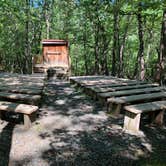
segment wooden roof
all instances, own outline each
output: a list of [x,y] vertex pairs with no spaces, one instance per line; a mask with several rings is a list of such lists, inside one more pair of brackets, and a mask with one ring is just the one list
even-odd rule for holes
[[68,45],[68,41],[62,40],[48,39],[44,39],[43,41],[42,39],[42,44],[45,45]]

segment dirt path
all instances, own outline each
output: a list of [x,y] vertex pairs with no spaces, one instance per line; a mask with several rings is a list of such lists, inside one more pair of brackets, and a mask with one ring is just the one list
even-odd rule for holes
[[27,131],[24,130],[22,125],[15,125],[14,123],[2,122],[0,126],[0,166],[8,165],[13,166],[68,166],[72,165],[83,166],[103,166],[138,165],[166,165],[166,127],[158,128],[145,126],[143,129],[145,135],[136,136],[125,133],[122,129],[123,121],[123,115],[117,119],[111,119],[105,112],[105,108],[103,107],[86,96],[78,90],[70,86],[69,82],[64,82],[56,80],[50,80],[44,90],[44,94],[43,103],[40,110],[39,115],[37,120],[31,129]]

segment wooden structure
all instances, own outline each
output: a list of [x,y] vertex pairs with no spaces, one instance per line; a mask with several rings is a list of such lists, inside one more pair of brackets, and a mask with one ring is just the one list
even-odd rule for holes
[[84,92],[96,99],[107,106],[107,110],[112,117],[117,117],[121,113],[125,113],[124,124],[124,129],[137,133],[139,130],[140,122],[141,118],[141,114],[147,113],[151,115],[153,111],[153,118],[152,122],[154,122],[161,125],[163,121],[163,113],[166,107],[166,88],[158,85],[159,84],[154,84],[143,81],[133,80],[126,79],[109,76],[83,76],[81,77],[71,77],[70,82],[82,88]]
[[[42,63],[40,64],[34,65],[34,72],[47,72],[48,70],[48,76],[51,76],[55,74],[58,75],[64,74],[68,74],[70,67],[70,63],[68,47],[68,41],[62,40],[47,39],[42,41]],[[41,62],[41,60],[38,61]]]
[[[36,113],[38,109],[38,105],[40,102],[41,97],[43,88],[44,86],[44,75],[39,74],[27,75],[11,74],[5,73],[1,73],[0,76],[0,103],[0,119],[2,119],[2,113],[9,112],[10,112],[18,114],[18,113],[23,115],[24,123],[24,125],[26,129],[30,127],[33,121],[35,121]],[[10,113],[8,114],[10,117]]]
[[151,122],[153,122],[159,125],[161,125],[163,124],[163,120],[164,112],[166,109],[166,101],[154,101],[156,102],[152,102],[146,103],[133,105],[127,106],[125,108],[126,112],[125,110],[124,127],[124,129],[129,130],[136,133],[139,131],[140,122],[141,118],[141,114],[151,112],[149,113],[153,113],[153,115],[149,114],[151,115]]
[[38,110],[38,106],[29,105],[25,104],[22,104],[10,102],[0,101],[0,120],[2,115],[2,112],[6,111],[10,112],[19,113],[23,114],[24,118],[24,126],[26,129],[30,128],[33,121],[35,121],[36,115],[36,111]]
[[68,42],[63,40],[43,40],[42,42],[43,56],[43,60],[44,64],[49,66],[50,67],[58,67],[67,68],[69,67],[69,63],[68,48]]

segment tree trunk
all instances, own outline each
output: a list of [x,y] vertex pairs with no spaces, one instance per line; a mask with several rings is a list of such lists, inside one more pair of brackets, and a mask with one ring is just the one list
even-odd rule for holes
[[101,62],[102,74],[107,75],[109,75],[108,66],[107,58],[109,47],[110,39],[107,34],[104,26],[100,25],[100,35],[101,33],[100,37],[101,41],[100,42],[100,48]]
[[144,36],[143,31],[143,25],[142,16],[141,11],[142,13],[142,7],[140,2],[139,4],[137,17],[138,23],[138,28],[139,44],[139,49],[137,57],[137,60],[135,68],[135,75],[139,76],[138,77],[138,79],[143,80],[145,79],[145,67],[144,52],[144,45],[143,34]]
[[158,60],[156,72],[155,80],[160,83],[162,84],[165,78],[163,77],[165,77],[164,73],[166,60],[166,10],[164,10],[163,13],[163,18],[161,32],[160,47],[160,51],[158,55]]
[[87,30],[86,19],[84,16],[84,29],[83,36],[83,40],[84,54],[83,52],[84,56],[84,61],[85,71],[85,75],[88,75],[88,65],[87,52]]
[[95,26],[95,35],[94,33],[95,37],[95,44],[94,48],[95,58],[95,74],[99,74],[99,35],[98,37],[99,32],[99,28],[98,24],[96,25]]
[[120,62],[119,66],[119,70],[118,75],[119,77],[123,77],[123,69],[124,71],[123,67],[123,63],[124,51],[126,39],[129,26],[130,20],[131,15],[130,17],[130,15],[128,16],[127,17],[126,23],[127,22],[126,24],[124,33],[120,47],[120,60],[119,64]]
[[31,73],[32,71],[32,62],[31,64],[32,60],[30,48],[29,33],[30,29],[29,31],[29,17],[30,5],[30,1],[28,0],[26,0],[26,15],[25,30],[25,65],[23,66],[24,70],[23,69],[24,73]]
[[117,69],[118,66],[119,68],[119,60],[118,62],[119,56],[119,14],[115,9],[114,14],[114,21],[113,36],[113,43],[112,58],[112,75],[115,76],[117,72],[118,67]]

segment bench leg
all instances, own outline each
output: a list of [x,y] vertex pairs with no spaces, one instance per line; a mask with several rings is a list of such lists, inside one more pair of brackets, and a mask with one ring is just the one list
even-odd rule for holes
[[108,104],[107,102],[107,112],[110,113],[113,109],[113,103],[109,102]]
[[126,111],[125,113],[124,124],[124,128],[123,126],[124,130],[128,130],[133,132],[136,133],[139,131],[140,122],[141,114],[136,114]]
[[116,116],[119,114],[120,114],[120,109],[121,111],[122,104],[114,104],[110,102],[109,104],[108,102],[107,109],[108,113],[109,113]]
[[161,126],[163,124],[164,110],[160,110],[156,112],[152,112],[154,113],[151,115],[151,123],[154,123]]
[[33,121],[35,121],[36,117],[36,112],[33,113],[29,115],[25,114],[24,115],[24,125],[25,129],[29,129],[31,126]]
[[2,111],[0,111],[0,122],[2,122]]
[[0,110],[0,120],[2,120],[2,112]]
[[97,99],[101,104],[102,105],[104,106],[106,103],[106,99],[102,97],[98,96]]

